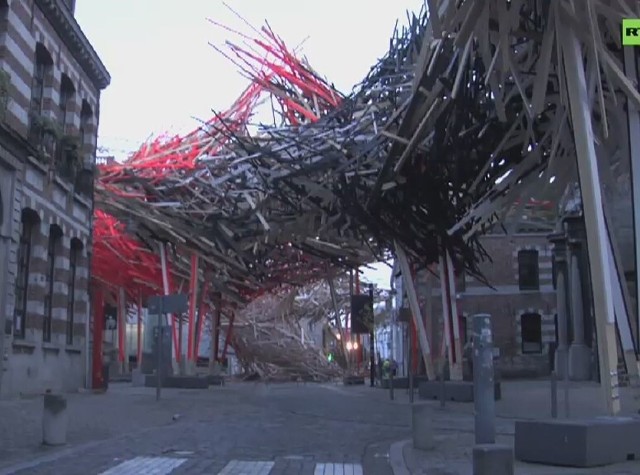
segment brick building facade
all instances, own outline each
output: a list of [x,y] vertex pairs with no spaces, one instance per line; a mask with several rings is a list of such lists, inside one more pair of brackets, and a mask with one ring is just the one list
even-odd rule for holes
[[[489,234],[481,237],[481,242],[493,261],[481,264],[483,274],[493,288],[467,275],[459,275],[456,281],[456,299],[462,345],[468,342],[472,331],[471,315],[486,312],[492,316],[495,348],[499,355],[498,363],[504,377],[533,376],[548,374],[550,370],[549,355],[550,343],[556,342],[556,295],[554,290],[552,248],[545,233],[525,234]],[[436,316],[436,321],[426,327],[433,355],[441,355],[443,337],[442,332],[442,302],[439,278],[431,276],[429,286],[426,280],[426,270],[416,274],[416,289],[423,314]],[[432,297],[430,305],[427,295],[430,289]]]
[[93,200],[93,184],[100,93],[110,82],[109,74],[74,18],[75,0],[0,0],[0,107],[0,291],[0,346],[0,396],[40,392],[45,389],[64,390],[76,389],[83,386],[88,368],[89,270]]

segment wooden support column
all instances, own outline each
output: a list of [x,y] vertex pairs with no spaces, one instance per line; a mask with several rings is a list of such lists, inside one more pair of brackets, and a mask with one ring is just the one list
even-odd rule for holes
[[213,324],[213,333],[212,331],[213,338],[212,342],[213,346],[213,351],[214,361],[218,361],[220,352],[219,351],[220,328],[221,324],[221,313],[223,301],[222,294],[218,292],[215,295],[215,312]]
[[460,330],[458,321],[455,282],[453,270],[453,265],[449,254],[447,251],[440,259],[440,274],[441,290],[446,349],[448,360],[450,376],[451,380],[462,381],[462,351],[460,339]]
[[396,255],[401,268],[402,275],[414,322],[417,330],[419,343],[429,380],[435,381],[435,374],[431,359],[431,352],[419,305],[409,264],[406,254],[399,243],[395,242]]
[[632,309],[631,300],[625,278],[620,255],[616,241],[611,228],[607,221],[605,212],[605,223],[607,227],[608,237],[608,249],[610,269],[610,278],[612,285],[612,296],[617,328],[624,359],[627,375],[636,382],[639,375],[638,366],[638,349],[637,344],[634,339],[634,334],[632,326]]
[[118,290],[117,298],[118,338],[118,360],[120,364],[120,369],[121,373],[125,373],[127,370],[126,366],[127,361],[126,338],[127,312],[126,296],[124,288],[120,287]]
[[233,328],[233,326],[235,318],[235,313],[236,312],[232,311],[230,320],[229,321],[228,328],[226,333],[225,340],[221,356],[221,359],[226,359],[227,350],[231,343]]
[[142,298],[142,291],[140,290],[138,291],[137,312],[137,368],[141,369],[143,351],[142,350],[142,311],[143,307]]
[[[636,304],[631,313],[635,312],[635,317],[633,337],[636,348],[640,348],[640,111],[634,101],[629,100],[626,105],[628,109],[628,130],[631,174],[632,203],[634,230],[635,270],[636,283],[635,287],[636,299]],[[627,77],[634,82],[637,83],[640,78],[640,59],[638,59],[636,52],[636,48],[624,48],[624,70]]]
[[347,354],[345,346],[346,342],[345,332],[344,332],[340,316],[340,312],[338,306],[337,293],[336,295],[335,284],[333,278],[327,279],[329,287],[331,299],[337,326],[340,338],[340,344],[342,355],[343,357],[347,358]]
[[601,189],[591,116],[591,108],[586,85],[582,47],[572,27],[566,27],[558,30],[564,59],[564,68],[566,73],[568,94],[575,144],[582,200],[585,220],[592,285],[602,392],[606,410],[611,415],[617,415],[621,410],[617,369],[617,339],[613,304],[606,230],[603,211]]
[[199,269],[199,259],[197,253],[192,253],[191,258],[191,267],[189,287],[189,302],[188,327],[187,361],[195,362],[195,354],[194,350],[195,344],[195,323],[196,309]]
[[104,387],[103,370],[103,353],[104,323],[104,296],[103,289],[96,285],[93,290],[93,309],[92,350],[92,389],[100,389]]
[[206,298],[208,291],[208,280],[205,274],[205,279],[201,287],[200,293],[198,297],[198,311],[196,329],[195,341],[194,358],[196,362],[199,356],[199,352],[202,333],[203,323],[206,317]]
[[[164,295],[170,295],[171,292],[169,280],[169,268],[165,244],[161,242],[160,247],[161,271],[162,275]],[[179,362],[179,348],[177,330],[175,323],[175,317],[172,316],[172,320],[167,319],[167,323],[171,322],[173,341],[173,357],[174,361]],[[164,324],[162,317],[157,320],[162,324]],[[174,372],[176,369],[174,364],[174,366]]]

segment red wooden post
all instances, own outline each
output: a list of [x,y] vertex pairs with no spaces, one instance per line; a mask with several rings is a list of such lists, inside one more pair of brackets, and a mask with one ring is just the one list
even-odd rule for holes
[[[170,266],[168,260],[168,255],[165,244],[161,244],[160,248],[162,271],[163,285],[164,295],[170,295],[174,289],[173,279],[170,270]],[[175,314],[171,316],[172,328],[172,332],[174,351],[176,362],[180,362],[180,354],[181,346],[178,338]]]
[[103,290],[95,285],[93,292],[93,323],[92,336],[93,340],[92,349],[92,389],[99,389],[104,387],[103,362],[103,345],[104,323],[104,297]]
[[212,340],[213,348],[213,352],[214,360],[218,362],[220,333],[221,315],[222,297],[221,293],[216,293],[215,312],[215,317],[213,322],[213,342]]
[[419,356],[417,337],[417,330],[415,322],[412,317],[411,322],[410,342],[412,363],[412,370],[413,374],[417,374],[419,366],[420,354]]
[[123,288],[118,288],[118,292],[116,298],[117,305],[118,331],[118,361],[122,366],[122,370],[125,371],[125,351],[126,329],[127,318],[126,309],[126,297]]
[[195,333],[195,326],[196,304],[198,281],[198,256],[196,253],[192,253],[191,258],[191,268],[189,286],[189,302],[188,325],[187,361],[195,361],[194,353],[195,339],[194,340]]
[[196,336],[195,345],[194,356],[195,362],[199,356],[199,351],[203,327],[203,323],[205,319],[206,308],[206,297],[208,290],[208,280],[205,279],[201,292],[200,305],[198,311],[198,326]]
[[141,369],[142,359],[142,306],[142,291],[140,290],[138,291],[137,312],[137,367]]
[[232,312],[231,315],[227,332],[221,358],[223,361],[226,357],[227,349],[230,344],[232,336],[233,327],[235,316],[235,312]]

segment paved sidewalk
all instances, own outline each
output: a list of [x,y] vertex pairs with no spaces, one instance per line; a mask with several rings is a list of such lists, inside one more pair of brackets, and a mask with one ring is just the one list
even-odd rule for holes
[[[73,394],[68,396],[70,421],[68,447],[47,450],[41,446],[42,398],[0,402],[0,474],[37,475],[63,474],[68,475],[138,475],[149,469],[160,475],[197,475],[263,473],[271,475],[314,475],[318,473],[362,473],[366,475],[465,475],[471,473],[471,452],[473,444],[473,405],[448,402],[443,409],[438,401],[419,402],[433,407],[433,420],[438,448],[429,452],[414,450],[409,443],[411,411],[407,391],[395,390],[395,401],[390,401],[388,391],[366,386],[344,386],[340,384],[294,384],[233,383],[204,390],[164,390],[162,402],[156,403],[153,388],[135,388],[125,383],[112,385],[107,394]],[[508,382],[503,384],[503,399],[497,403],[497,430],[499,441],[513,444],[514,418],[545,418],[549,416],[549,382]],[[570,390],[572,416],[590,416],[601,414],[599,388],[591,384],[574,384]],[[639,463],[629,463],[595,471],[571,470],[520,464],[516,473],[525,475],[640,474]],[[638,389],[623,388],[622,399],[626,413],[636,413]]]
[[[67,394],[69,423],[68,436],[68,446],[72,446],[105,440],[141,430],[157,428],[170,425],[187,416],[200,418],[215,406],[217,411],[232,410],[232,406],[224,403],[234,399],[233,385],[212,388],[204,393],[185,390],[163,389],[161,402],[156,403],[154,390],[146,388],[136,388],[127,383],[113,383],[105,394],[96,394],[89,392]],[[42,446],[42,429],[43,397],[31,397],[26,399],[6,400],[0,402],[0,468],[16,460],[47,455],[61,450]],[[207,404],[194,404],[194,398],[206,400]]]
[[[472,451],[474,440],[473,404],[447,402],[443,409],[438,401],[424,401],[415,396],[415,403],[431,405],[436,447],[431,451],[414,450],[411,440],[407,439],[392,444],[390,451],[390,462],[395,475],[472,475]],[[503,397],[496,404],[496,424],[497,442],[513,446],[515,419],[550,419],[550,390],[548,381],[528,381],[523,382],[506,382],[502,383]],[[516,475],[625,475],[640,474],[640,461],[626,463],[592,469],[561,468],[516,462]],[[572,383],[569,392],[569,408],[571,417],[592,417],[605,414],[601,402],[602,396],[599,386],[591,383]],[[624,414],[637,414],[639,388],[620,388]],[[395,400],[389,401],[389,391],[378,389],[372,397],[379,399],[386,399],[388,404],[410,405],[407,390],[394,390]],[[559,413],[563,418],[564,394],[561,386],[559,396]],[[371,391],[361,387],[358,391]]]

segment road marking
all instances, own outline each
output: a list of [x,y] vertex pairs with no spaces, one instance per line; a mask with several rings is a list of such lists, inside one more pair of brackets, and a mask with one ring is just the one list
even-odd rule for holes
[[[190,459],[184,458],[156,457],[137,457],[126,461],[101,473],[100,475],[140,475],[144,474],[167,475]],[[231,460],[217,475],[269,475],[275,465],[274,461],[251,461]],[[363,475],[363,469],[360,464],[338,463],[315,463],[314,475]],[[295,457],[286,457],[290,460]]]
[[139,475],[144,474],[163,475],[167,475],[182,464],[188,459],[161,457],[137,457],[122,463],[103,472],[99,475]]
[[330,463],[319,463],[321,464],[316,464],[315,468],[314,475],[363,475],[363,470],[361,464],[352,464]]
[[268,475],[275,464],[275,462],[252,461],[247,461],[231,460],[217,475]]
[[321,384],[317,387],[335,392],[336,392],[343,395],[353,397],[363,397],[363,394],[351,391],[348,390],[343,387],[341,387],[331,384]]

